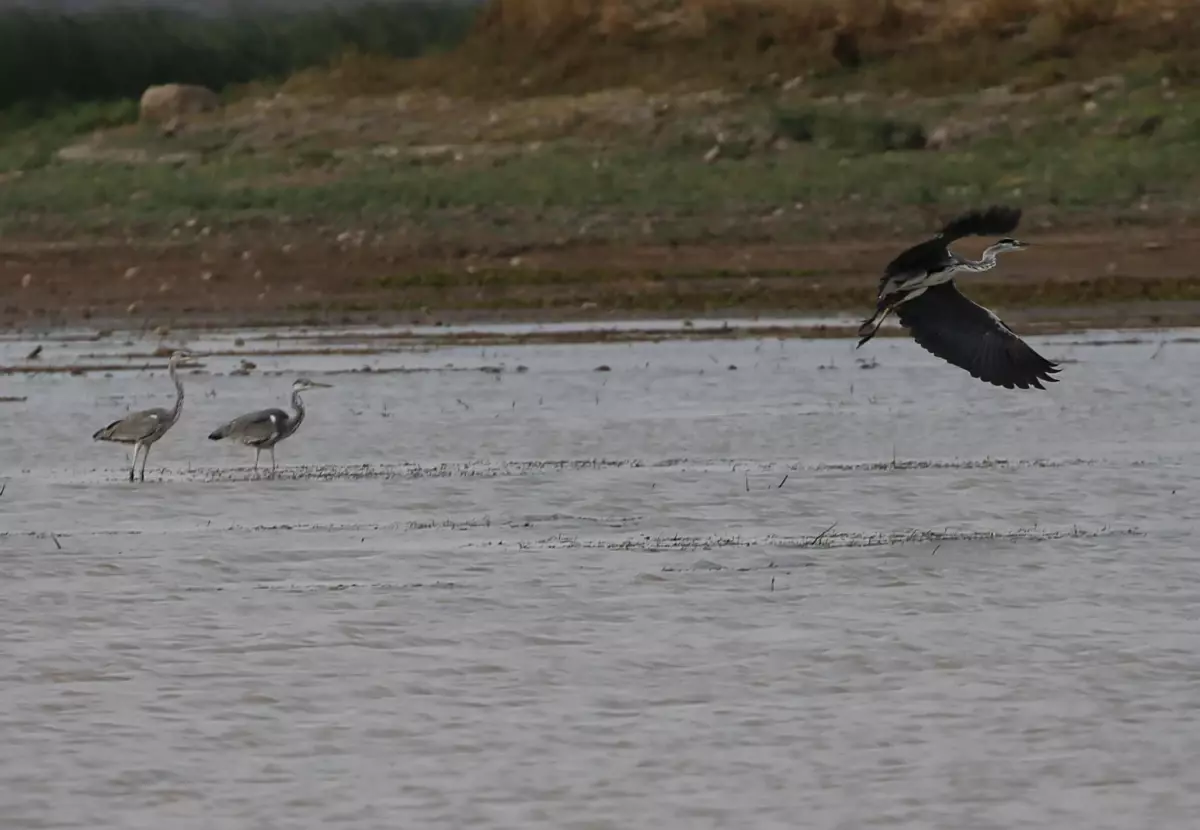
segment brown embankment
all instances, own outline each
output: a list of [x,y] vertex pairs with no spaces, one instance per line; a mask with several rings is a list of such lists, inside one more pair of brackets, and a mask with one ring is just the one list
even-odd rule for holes
[[[14,326],[89,323],[100,327],[362,321],[429,323],[474,320],[541,320],[734,315],[797,315],[836,312],[860,313],[869,307],[879,269],[907,240],[878,240],[849,243],[669,246],[665,245],[594,245],[500,257],[474,254],[464,258],[386,247],[352,248],[297,238],[290,244],[265,246],[251,236],[185,244],[87,243],[7,243],[0,281],[3,323]],[[1037,319],[1049,328],[1093,320],[1105,325],[1192,324],[1200,321],[1200,279],[1193,264],[1200,259],[1200,228],[1127,229],[1116,237],[1106,232],[1031,234],[1032,249],[1010,257],[1003,274],[972,278],[971,295],[1021,319]]]
[[804,77],[841,78],[852,84],[937,92],[1006,84],[1037,85],[1061,80],[1096,77],[1135,64],[1193,78],[1200,70],[1200,17],[1195,0],[492,0],[483,9],[467,42],[449,53],[402,65],[350,59],[338,76],[350,91],[389,90],[397,84],[418,84],[481,95],[568,93],[623,86],[654,88],[773,85]]

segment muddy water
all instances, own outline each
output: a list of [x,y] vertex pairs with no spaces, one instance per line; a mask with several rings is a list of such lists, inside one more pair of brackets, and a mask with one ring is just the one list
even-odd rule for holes
[[[188,340],[203,364],[189,375],[183,420],[152,452],[145,484],[128,485],[123,448],[91,442],[91,432],[130,409],[172,402],[155,340],[47,338],[34,362],[29,339],[0,341],[2,365],[112,365],[110,371],[0,375],[0,418],[0,631],[5,657],[0,684],[0,826],[7,828],[797,828],[1187,828],[1200,816],[1200,562],[1193,535],[1200,518],[1200,439],[1194,378],[1200,350],[1190,333],[1046,337],[1036,344],[1065,363],[1062,382],[1045,394],[994,391],[900,340],[878,341],[857,354],[849,341],[749,340],[429,349],[371,339],[372,354],[326,354],[330,333],[225,332]],[[279,476],[255,480],[252,451],[205,440],[213,426],[248,409],[282,404],[298,372],[337,387],[308,394],[309,420],[278,449]],[[249,350],[257,366],[246,376],[229,374]]]

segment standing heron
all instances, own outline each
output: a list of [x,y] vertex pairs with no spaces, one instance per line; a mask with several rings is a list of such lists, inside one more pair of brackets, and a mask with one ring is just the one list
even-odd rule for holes
[[93,440],[130,444],[134,446],[132,464],[129,475],[129,481],[134,482],[138,454],[144,449],[139,480],[144,481],[146,464],[151,446],[165,435],[168,430],[177,422],[181,414],[184,397],[184,390],[177,373],[179,363],[193,354],[185,350],[178,350],[172,353],[168,364],[170,377],[176,388],[177,397],[173,409],[153,408],[133,413],[104,427],[93,434]]
[[303,421],[306,411],[299,393],[311,389],[332,387],[328,384],[316,382],[300,377],[292,385],[291,405],[297,412],[292,415],[280,409],[273,408],[256,411],[236,418],[213,431],[208,437],[214,441],[230,438],[240,440],[243,445],[254,447],[256,451],[254,470],[257,473],[261,450],[270,449],[272,464],[272,476],[276,470],[274,446],[294,433]]
[[953,280],[957,273],[981,273],[997,266],[997,254],[1025,249],[1028,244],[1006,236],[985,249],[980,260],[966,259],[949,250],[949,244],[963,237],[1006,234],[1017,228],[1021,215],[1021,210],[999,206],[964,214],[952,220],[935,237],[905,250],[887,265],[879,286],[876,311],[859,328],[858,348],[874,337],[885,318],[893,311],[918,344],[932,354],[986,382],[1003,388],[1044,389],[1042,382],[1057,382],[1058,365],[1039,355],[990,310],[971,301],[959,291]]

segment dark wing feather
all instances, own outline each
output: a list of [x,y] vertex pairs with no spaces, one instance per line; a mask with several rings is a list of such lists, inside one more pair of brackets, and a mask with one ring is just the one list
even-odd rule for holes
[[932,354],[969,372],[972,376],[991,384],[1007,388],[1044,388],[1041,382],[1057,382],[1052,374],[1059,371],[1058,365],[1045,359],[1024,342],[993,313],[962,295],[952,281],[929,288],[920,296],[899,305],[897,314],[902,325],[909,329],[916,342]]
[[1021,209],[1002,206],[992,206],[985,210],[968,212],[950,221],[941,231],[938,236],[945,245],[963,237],[988,235],[1001,236],[1009,234],[1015,230],[1019,223],[1022,213]]
[[162,424],[170,420],[171,412],[160,408],[156,408],[132,413],[107,425],[93,434],[93,439],[123,443],[135,443],[144,441],[159,431]]
[[904,251],[896,257],[887,265],[879,284],[880,292],[892,278],[899,276],[917,275],[931,273],[947,266],[950,262],[946,241],[938,237],[915,245]]
[[1022,213],[1021,209],[1002,206],[993,206],[983,210],[976,210],[960,215],[952,220],[933,238],[913,246],[901,253],[888,264],[878,285],[881,293],[888,281],[894,277],[932,273],[947,267],[951,262],[947,247],[955,240],[974,235],[1003,235],[1011,233],[1018,226]]
[[271,441],[284,431],[291,417],[285,412],[279,409],[271,408],[250,413],[238,417],[219,428],[209,435],[210,440],[219,440],[223,438],[233,438],[251,446]]

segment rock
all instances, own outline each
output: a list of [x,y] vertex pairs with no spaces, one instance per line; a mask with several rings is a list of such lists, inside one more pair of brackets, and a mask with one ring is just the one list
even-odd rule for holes
[[199,153],[185,151],[173,153],[153,154],[144,149],[136,148],[106,147],[92,140],[64,147],[57,151],[56,155],[59,160],[71,162],[112,163],[129,165],[158,164],[177,166],[200,161]]
[[1124,89],[1126,85],[1126,79],[1122,76],[1114,75],[1096,78],[1082,85],[1080,90],[1085,97],[1091,97],[1107,93],[1116,92]]
[[139,119],[142,123],[167,125],[172,129],[178,129],[180,117],[216,111],[220,108],[220,101],[216,93],[202,86],[179,84],[166,84],[147,88],[141,98]]
[[953,138],[952,133],[949,127],[944,124],[933,129],[928,138],[927,147],[930,149],[942,149],[951,145]]
[[996,134],[1007,127],[1008,119],[1004,115],[967,120],[950,119],[937,126],[929,132],[925,146],[928,149],[938,150],[964,146],[984,137]]

